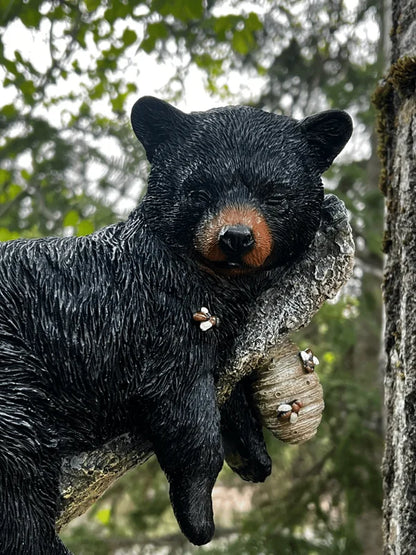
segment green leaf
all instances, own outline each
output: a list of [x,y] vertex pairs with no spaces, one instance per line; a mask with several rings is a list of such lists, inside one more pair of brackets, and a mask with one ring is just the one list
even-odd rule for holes
[[18,185],[14,183],[13,183],[9,186],[8,190],[8,194],[9,200],[12,200],[19,195],[22,190],[22,188]]
[[99,6],[101,2],[101,0],[85,0],[85,4],[87,8],[88,11],[91,12],[97,9]]
[[232,41],[232,46],[234,50],[238,53],[242,55],[246,55],[249,51],[250,47],[248,38],[249,36],[245,30],[239,30],[234,33]]
[[98,521],[102,524],[106,526],[109,524],[111,516],[111,509],[109,508],[105,508],[98,510],[95,516]]
[[1,227],[0,230],[0,241],[2,242],[19,238],[20,234],[17,232],[13,232],[8,230],[7,228]]
[[145,52],[149,54],[154,50],[157,40],[163,40],[169,37],[169,33],[168,29],[165,23],[161,21],[161,22],[150,23],[147,27],[145,39],[141,43],[141,47]]
[[65,216],[63,221],[63,225],[66,227],[72,227],[78,224],[80,218],[79,217],[79,213],[74,210],[70,210]]
[[19,69],[17,68],[17,64],[13,61],[9,59],[5,58],[2,61],[3,64],[6,70],[17,77],[18,76],[20,75]]
[[199,19],[203,16],[204,12],[204,8],[203,3],[201,0],[189,0],[186,2],[182,2],[182,6],[186,6],[187,14],[188,15],[190,19]]
[[153,0],[152,5],[152,10],[156,11],[163,16],[172,15],[180,21],[187,22],[194,19],[201,19],[204,13],[204,8],[202,0],[188,0],[184,3],[183,0]]
[[78,60],[74,60],[72,63],[72,67],[74,71],[77,75],[79,75],[83,72],[82,71],[79,65],[79,61]]
[[234,50],[238,53],[242,55],[246,55],[256,45],[255,32],[262,28],[262,24],[258,17],[256,13],[250,13],[244,21],[244,28],[236,30],[233,35],[232,42],[232,46]]
[[22,169],[20,172],[21,176],[25,181],[29,181],[31,177],[31,175],[26,169]]
[[127,83],[126,88],[128,93],[137,92],[137,85],[134,83]]
[[82,220],[79,224],[77,228],[77,234],[78,236],[82,236],[87,235],[93,232],[95,228],[93,222],[89,220]]
[[123,33],[122,38],[123,43],[126,47],[131,45],[132,44],[137,41],[137,36],[136,32],[130,29],[126,28]]
[[81,47],[85,49],[87,47],[85,37],[88,30],[88,28],[86,25],[82,25],[79,29],[77,35],[76,33],[76,38]]
[[105,11],[104,15],[104,19],[110,23],[114,23],[118,19],[122,19],[126,17],[130,14],[131,9],[130,2],[125,2],[118,0],[112,0],[109,8]]
[[2,169],[0,169],[0,185],[2,185],[8,181],[9,181],[11,177],[11,173],[9,171]]
[[100,80],[98,84],[91,90],[89,96],[91,100],[95,100],[101,98],[105,92],[105,86],[104,81]]
[[26,102],[30,105],[32,105],[33,101],[33,96],[36,91],[36,88],[33,81],[31,80],[24,80],[20,85],[20,89],[24,96]]
[[251,12],[248,16],[246,20],[245,26],[248,30],[253,31],[258,31],[262,29],[263,25],[259,18],[257,14],[253,12]]
[[237,23],[241,21],[241,17],[234,15],[229,15],[225,16],[221,16],[214,19],[213,26],[214,31],[216,34],[219,41],[225,41],[227,37],[227,33],[231,32],[235,27]]
[[115,98],[111,99],[111,101],[112,107],[115,112],[119,112],[123,111],[124,105],[127,95],[127,93],[119,93]]
[[5,116],[5,117],[10,119],[15,117],[16,116],[18,112],[14,104],[8,104],[4,106],[3,106],[0,113]]
[[85,102],[83,102],[80,107],[79,112],[79,113],[81,117],[89,117],[90,113],[90,106]]
[[22,22],[26,27],[38,28],[41,20],[42,19],[42,15],[39,10],[32,6],[28,6],[24,9],[22,9],[19,15]]

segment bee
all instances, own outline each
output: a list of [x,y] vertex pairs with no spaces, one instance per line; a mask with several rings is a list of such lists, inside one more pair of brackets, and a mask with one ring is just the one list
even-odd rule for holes
[[201,331],[206,331],[210,329],[215,326],[219,326],[219,318],[210,314],[209,310],[205,307],[201,307],[200,311],[193,313],[193,320],[199,323]]
[[288,403],[284,403],[278,406],[277,411],[277,418],[284,421],[288,419],[291,424],[295,424],[298,418],[298,414],[303,405],[302,401],[295,400]]
[[310,373],[314,372],[315,366],[319,365],[319,361],[317,357],[313,355],[313,351],[309,348],[305,350],[300,352],[299,355],[302,361],[304,369],[306,372]]

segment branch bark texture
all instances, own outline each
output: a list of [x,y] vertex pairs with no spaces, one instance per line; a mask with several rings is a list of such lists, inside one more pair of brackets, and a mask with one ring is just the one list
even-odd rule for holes
[[390,70],[383,84],[376,93],[375,101],[379,111],[378,119],[380,152],[383,168],[381,180],[381,188],[386,197],[386,225],[384,241],[384,250],[387,256],[384,283],[384,293],[386,313],[385,342],[386,363],[385,382],[386,440],[383,470],[385,496],[384,505],[384,553],[398,555],[415,553],[416,545],[416,303],[416,162],[416,10],[414,2],[403,0],[392,0],[392,57]]
[[[353,268],[354,247],[346,209],[342,202],[333,195],[327,195],[325,200],[322,224],[306,256],[285,270],[278,284],[260,297],[247,325],[242,331],[234,352],[220,377],[218,385],[218,400],[220,404],[224,402],[234,387],[241,379],[254,371],[260,372],[271,364],[275,364],[290,333],[306,325],[324,302],[335,295],[350,276]],[[62,467],[61,490],[61,513],[58,523],[58,529],[83,512],[119,477],[132,467],[147,460],[152,454],[151,444],[147,441],[125,435],[114,440],[96,451],[72,457],[65,460]]]

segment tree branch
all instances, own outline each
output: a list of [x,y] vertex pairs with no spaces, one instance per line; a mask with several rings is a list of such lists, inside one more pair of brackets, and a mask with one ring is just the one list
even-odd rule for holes
[[[260,372],[279,356],[282,346],[288,339],[289,333],[306,326],[323,303],[334,296],[351,275],[353,264],[354,246],[346,209],[343,203],[333,195],[326,195],[322,223],[313,243],[304,258],[287,268],[276,285],[261,296],[247,326],[243,329],[235,349],[219,380],[218,387],[218,400],[221,405],[231,392],[236,383],[255,370]],[[99,450],[65,459],[62,467],[61,488],[61,513],[57,524],[58,530],[76,516],[81,514],[119,477],[132,467],[142,463],[152,455],[151,443],[143,439],[132,438],[127,434],[111,441]]]

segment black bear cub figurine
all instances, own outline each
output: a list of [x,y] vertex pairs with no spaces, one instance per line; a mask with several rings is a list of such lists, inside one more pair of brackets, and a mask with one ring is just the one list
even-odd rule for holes
[[54,531],[59,504],[59,479],[62,457],[96,448],[119,434],[129,432],[149,439],[170,484],[170,496],[175,515],[184,534],[196,545],[210,541],[214,532],[211,492],[224,459],[246,480],[263,481],[270,472],[270,460],[264,446],[261,428],[251,410],[247,390],[240,384],[221,411],[217,406],[215,385],[219,370],[232,351],[233,343],[259,293],[279,281],[279,269],[305,252],[319,226],[323,202],[322,175],[351,136],[351,118],[343,111],[330,110],[299,121],[241,105],[188,115],[153,97],[142,98],[132,107],[132,126],[152,165],[146,198],[127,220],[84,237],[10,241],[0,244],[0,554],[44,555],[69,553]]

